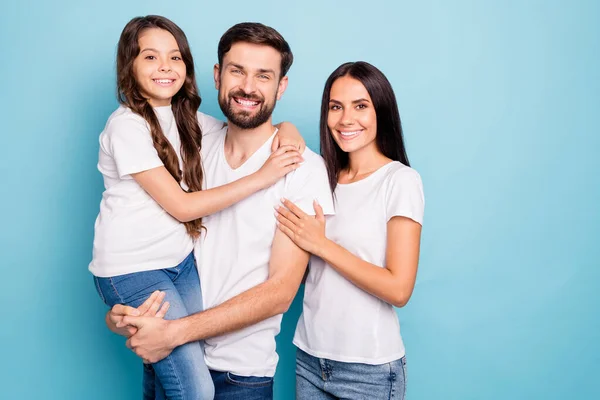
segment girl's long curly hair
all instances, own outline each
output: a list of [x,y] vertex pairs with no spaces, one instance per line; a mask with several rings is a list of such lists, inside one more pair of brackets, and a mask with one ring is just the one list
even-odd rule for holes
[[[189,192],[200,191],[202,187],[203,173],[200,154],[202,133],[197,118],[196,114],[201,102],[196,83],[193,59],[187,39],[184,33],[175,23],[161,16],[151,15],[132,19],[124,28],[119,39],[117,54],[117,95],[119,103],[129,108],[147,121],[155,148],[165,167],[180,185],[183,180],[188,187]],[[162,29],[172,34],[178,45],[187,72],[183,86],[172,98],[171,104],[181,142],[181,155],[183,163],[183,173],[180,169],[176,152],[165,136],[153,108],[141,92],[136,80],[133,68],[134,62],[140,51],[138,39],[142,31],[153,28]],[[195,238],[199,235],[202,224],[201,218],[184,223],[188,234]]]

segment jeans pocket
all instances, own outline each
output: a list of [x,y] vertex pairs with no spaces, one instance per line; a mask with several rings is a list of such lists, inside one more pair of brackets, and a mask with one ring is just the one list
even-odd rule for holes
[[236,386],[247,387],[267,387],[273,385],[273,377],[248,377],[236,375],[230,372],[226,372],[226,382]]

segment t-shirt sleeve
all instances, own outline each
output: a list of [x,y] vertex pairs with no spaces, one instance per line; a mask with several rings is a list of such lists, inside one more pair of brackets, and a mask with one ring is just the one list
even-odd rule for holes
[[409,218],[422,225],[423,221],[424,207],[424,198],[422,182],[419,174],[412,168],[405,167],[396,171],[391,175],[387,189],[386,206],[386,217],[388,221],[395,216],[400,216]]
[[313,201],[315,198],[322,208],[325,215],[331,215],[335,213],[332,196],[328,180],[327,171],[323,159],[319,156],[311,152],[306,151],[303,155],[305,159],[305,163],[292,173],[295,175],[290,179],[290,184],[286,191],[286,198],[294,203],[306,213],[310,215],[315,215]]
[[129,117],[123,117],[111,121],[104,132],[101,138],[101,145],[104,151],[111,156],[115,164],[120,179],[125,179],[131,174],[140,172],[164,165],[154,147],[150,132],[145,121]]
[[225,124],[226,123],[213,117],[209,115],[199,112],[197,113],[198,122],[201,128],[202,134],[204,136],[219,132],[220,132]]

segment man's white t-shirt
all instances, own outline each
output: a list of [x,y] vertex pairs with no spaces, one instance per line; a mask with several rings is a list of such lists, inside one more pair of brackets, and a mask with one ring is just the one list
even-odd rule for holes
[[[103,175],[105,190],[102,197],[99,214],[96,220],[93,250],[93,258],[88,269],[97,277],[111,277],[131,273],[172,267],[177,265],[193,250],[193,240],[187,233],[184,225],[168,214],[130,175],[157,167],[164,166],[153,144],[148,123],[140,116],[127,107],[120,106],[109,118],[105,127],[99,138],[100,146],[98,168]],[[171,106],[154,108],[163,132],[175,151],[182,167],[180,138]],[[198,120],[203,131],[220,130],[224,123],[202,113],[197,113]]]
[[[398,318],[393,306],[362,290],[345,278],[323,260],[315,256],[311,256],[309,272],[305,285],[303,311],[298,323],[293,343],[302,350],[313,356],[337,361],[377,365],[393,361],[404,356],[405,350],[401,336]],[[335,191],[336,215],[326,216],[326,236],[358,257],[382,268],[386,263],[387,222],[395,216],[403,216],[422,224],[424,207],[424,199],[421,179],[417,172],[399,162],[390,162],[363,180],[348,184],[338,184]]]
[[[294,202],[308,214],[314,215],[313,200],[317,199],[326,214],[333,214],[333,205],[325,166],[321,157],[307,148],[303,154],[304,162],[302,166],[287,175],[272,186],[258,192],[230,207],[203,219],[206,230],[196,244],[195,253],[200,273],[200,278],[205,309],[212,308],[245,291],[266,281],[268,277],[272,242],[276,231],[275,206],[280,203],[280,199],[284,197]],[[280,330],[282,315],[277,315],[238,331],[205,340],[205,360],[210,369],[230,372],[243,376],[273,376],[278,362],[275,339]],[[226,131],[226,127],[220,132],[203,136],[202,154],[206,187],[211,188],[223,185],[253,173],[261,167],[271,154],[271,146],[274,134],[242,165],[234,171],[225,160],[224,145]]]

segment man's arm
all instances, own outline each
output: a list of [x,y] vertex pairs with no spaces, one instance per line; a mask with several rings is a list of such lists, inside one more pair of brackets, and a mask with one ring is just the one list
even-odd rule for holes
[[151,362],[156,362],[169,355],[174,348],[183,344],[204,339],[238,330],[287,311],[296,294],[307,266],[309,254],[298,247],[283,233],[277,230],[273,241],[269,266],[269,276],[267,281],[240,294],[215,307],[181,319],[169,321],[156,318],[125,316],[121,324],[135,326],[139,331],[128,340],[127,345],[140,357]]

